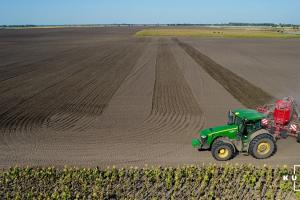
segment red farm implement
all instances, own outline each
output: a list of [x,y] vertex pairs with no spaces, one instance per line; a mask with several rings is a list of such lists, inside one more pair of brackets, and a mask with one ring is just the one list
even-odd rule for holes
[[257,108],[257,111],[262,113],[266,115],[266,118],[261,121],[263,126],[278,138],[287,138],[288,136],[292,136],[296,137],[298,142],[300,142],[300,114],[298,106],[294,98],[292,97],[284,97],[283,99],[277,100],[276,100],[274,104],[270,104],[261,106]]

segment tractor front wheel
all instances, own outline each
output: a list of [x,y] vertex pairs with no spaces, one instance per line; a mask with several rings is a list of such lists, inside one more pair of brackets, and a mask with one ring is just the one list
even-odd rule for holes
[[226,161],[231,159],[232,157],[233,159],[234,151],[233,145],[230,144],[222,141],[215,141],[212,145],[211,152],[214,158],[219,161]]
[[267,134],[262,134],[257,136],[250,142],[249,151],[249,152],[254,158],[259,159],[265,159],[274,155],[277,149],[276,143],[274,139],[271,135]]

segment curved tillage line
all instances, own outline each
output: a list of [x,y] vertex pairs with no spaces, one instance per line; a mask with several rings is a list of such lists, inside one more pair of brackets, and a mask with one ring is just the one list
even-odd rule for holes
[[198,65],[202,67],[209,75],[223,86],[230,94],[247,107],[252,108],[256,108],[257,106],[265,104],[269,102],[274,99],[271,95],[264,91],[260,88],[256,86],[224,67],[219,64],[190,45],[181,41],[176,38],[172,38],[180,47],[184,49],[186,53],[192,57]]
[[[96,54],[90,57],[78,66],[80,73],[76,73],[60,82],[44,90],[26,101],[11,109],[2,115],[3,120],[0,123],[0,125],[5,132],[24,132],[31,131],[38,128],[46,127],[53,128],[60,131],[85,127],[92,122],[90,121],[101,113],[130,70],[142,49],[143,43],[134,46],[130,44],[119,45],[113,46],[116,48],[107,49],[105,54],[102,53],[100,57]],[[54,115],[54,123],[50,121]]]
[[[16,91],[17,88],[29,94],[32,93],[32,86],[39,85],[41,86],[38,88],[34,88],[35,90],[34,92],[38,92],[38,89],[41,89],[43,85],[47,86],[52,82],[54,82],[64,77],[64,75],[68,75],[72,71],[77,69],[76,66],[80,65],[85,60],[90,57],[95,55],[102,56],[100,51],[105,51],[113,47],[118,49],[118,43],[109,43],[109,46],[105,45],[107,43],[102,43],[91,46],[83,47],[75,47],[71,49],[64,51],[56,56],[44,59],[41,61],[34,62],[31,67],[40,67],[32,73],[28,74],[24,74],[14,78],[11,80],[4,81],[0,83],[0,92],[7,95],[5,96],[11,96],[11,93],[4,93],[10,91],[13,95]],[[4,99],[2,97],[2,101],[0,99],[0,104]],[[45,81],[46,78],[49,81]],[[20,95],[16,97],[20,98]],[[29,87],[30,90],[26,89]]]
[[[102,70],[101,68],[93,69],[96,67],[91,67],[91,71],[89,71],[85,74],[80,74],[81,77],[87,77],[86,81],[81,80],[77,82],[75,78],[69,85],[65,87],[72,87],[79,88],[78,92],[72,93],[72,92],[62,95],[61,94],[62,102],[62,106],[58,106],[53,112],[48,114],[50,121],[50,123],[48,119],[48,123],[47,126],[56,130],[65,130],[71,128],[75,126],[76,121],[83,117],[84,113],[87,111],[84,103],[81,103],[85,97],[84,94],[92,88],[89,87],[95,85],[89,83],[93,83],[93,78],[97,79],[96,78],[97,74],[99,76]],[[120,52],[116,54],[111,54],[108,58],[103,61],[112,60],[116,57],[118,57]],[[51,123],[52,115],[57,119],[55,123]],[[91,63],[91,66],[95,66],[98,63],[97,60],[93,63]],[[107,69],[110,65],[105,66]],[[91,73],[92,72],[92,75],[88,75]]]
[[96,77],[91,77],[89,78],[93,78],[87,82],[84,86],[84,88],[80,87],[79,91],[83,91],[73,100],[74,99],[69,100],[72,102],[65,103],[53,112],[54,114],[49,115],[45,124],[46,127],[50,127],[56,130],[63,130],[70,126],[77,120],[82,117],[82,116],[85,112],[89,112],[86,107],[89,105],[83,101],[85,97],[87,91],[92,90],[93,93],[93,87],[97,86],[96,85]]
[[[162,103],[158,104],[157,100],[155,95],[152,95],[152,110],[148,116],[141,125],[134,126],[123,132],[121,137],[115,134],[110,135],[110,134],[104,136],[106,139],[121,140],[125,137],[129,139],[134,136],[134,141],[139,140],[147,141],[149,138],[151,142],[166,136],[163,135],[178,137],[176,134],[191,134],[203,126],[203,116],[201,111],[193,112],[197,114],[191,114],[192,112],[187,112],[187,108],[191,107],[190,104],[195,105],[198,109],[198,105],[189,87],[184,78],[182,73],[174,59],[173,54],[170,50],[168,44],[166,49],[160,49],[156,60],[160,59],[160,63],[155,62],[158,69],[158,63],[162,69],[165,67],[161,62],[166,59],[167,66],[172,66],[172,68],[164,72],[160,72],[156,69],[156,78],[154,82],[154,91],[160,90],[162,94],[161,99]],[[163,73],[165,78],[171,77],[175,81],[163,81],[157,78]],[[166,58],[161,55],[164,51],[168,51],[167,55],[172,55]],[[184,100],[185,99],[183,104],[179,102],[182,101],[182,95]],[[155,138],[157,133],[161,136]],[[163,42],[162,40],[159,46],[161,47]],[[182,87],[181,85],[185,85],[187,87]],[[157,84],[159,80],[161,84]],[[175,75],[174,72],[174,65],[175,67]],[[161,82],[164,82],[162,87]],[[170,88],[174,86],[175,89]],[[147,67],[152,67],[152,65]]]
[[[138,137],[144,141],[146,141],[150,136],[151,140],[151,144],[153,142],[158,142],[163,140],[166,141],[176,141],[181,142],[181,139],[177,139],[177,135],[183,135],[186,133],[193,133],[197,130],[201,128],[203,125],[203,121],[201,117],[197,116],[188,116],[187,118],[187,115],[182,116],[178,115],[171,115],[167,117],[155,116],[160,120],[164,120],[164,122],[162,123],[153,123],[145,125],[144,124],[143,130],[141,127],[139,131]],[[174,138],[171,137],[174,136]]]
[[[28,78],[24,77],[24,81],[19,79],[19,82],[23,83],[27,82],[32,79],[32,85],[28,85],[24,84],[24,86],[15,86],[15,95],[13,90],[10,92],[4,93],[4,98],[6,97],[10,101],[4,100],[4,102],[0,100],[1,108],[0,113],[0,119],[1,117],[0,125],[1,129],[5,129],[7,123],[13,123],[14,121],[13,117],[22,117],[24,110],[30,110],[31,114],[35,112],[31,112],[38,109],[31,109],[37,105],[41,105],[44,101],[43,97],[41,99],[42,94],[47,93],[47,91],[51,91],[51,88],[55,88],[62,84],[67,80],[80,73],[86,69],[80,66],[81,62],[76,65],[67,65],[63,67],[59,65],[65,71],[58,70],[57,74],[53,73],[49,76],[47,75],[52,73],[51,72],[47,73],[47,69],[52,67],[46,67],[45,72],[41,71],[41,76],[45,75],[42,80],[35,81],[37,75]],[[39,111],[37,112],[41,112],[44,106],[40,106]],[[24,96],[23,100],[18,96]],[[56,66],[54,66],[54,71],[56,71]],[[21,113],[15,114],[15,113],[21,111]],[[17,100],[14,96],[18,97]],[[26,92],[23,94],[22,92]]]
[[136,130],[137,134],[134,136],[136,140],[146,140],[148,136],[153,141],[158,141],[165,137],[170,137],[171,141],[173,135],[180,134],[196,127],[200,128],[203,124],[202,112],[197,102],[192,93],[192,92],[176,62],[174,56],[171,51],[168,42],[169,41],[161,40],[158,51],[156,66],[156,77],[152,105],[152,110],[149,116],[140,127]]
[[[30,143],[33,137],[35,141],[36,137],[32,136],[35,134],[31,133],[32,138],[28,137],[28,134],[25,134],[26,131],[32,131],[33,127],[36,128],[40,126],[46,117],[43,113],[48,110],[43,110],[44,107],[42,107],[38,104],[39,108],[31,110],[31,106],[36,106],[33,104],[38,103],[43,103],[43,101],[40,101],[34,102],[35,99],[38,99],[42,97],[39,92],[39,95],[36,95],[30,99],[34,100],[32,101],[28,101],[27,103],[23,103],[20,107],[16,109],[16,112],[11,113],[16,115],[11,115],[11,118],[7,117],[7,119],[3,122],[6,122],[9,124],[5,125],[6,131],[8,131],[11,133],[7,134],[6,132],[6,136],[9,137],[12,135],[15,135],[15,137],[10,137],[12,138],[7,140],[10,140],[10,144],[16,142],[18,142],[18,144],[23,144]],[[59,85],[61,84],[56,84],[46,89],[51,91],[51,88],[55,88],[55,85]],[[15,131],[18,131],[18,134],[14,134]],[[66,79],[62,81],[58,83],[63,83]],[[16,123],[11,123],[11,122],[15,122]],[[3,124],[2,122],[2,126],[3,128]],[[67,77],[70,78],[71,76]],[[83,70],[78,70],[81,71]]]
[[[35,119],[35,116],[40,116],[42,113],[44,116],[42,121],[44,121],[47,116],[52,113],[55,108],[60,106],[62,102],[60,101],[66,98],[70,98],[63,95],[71,93],[67,90],[64,94],[64,88],[69,86],[72,90],[72,86],[76,87],[76,83],[79,86],[82,81],[80,78],[80,76],[90,70],[93,66],[86,66],[91,62],[87,60],[88,61],[81,62],[81,65],[75,66],[76,70],[70,74],[60,81],[42,90],[28,99],[16,106],[7,111],[2,115],[2,119],[0,123],[1,128],[7,131],[17,131],[18,128],[21,131],[27,131],[22,129],[27,126],[15,127],[16,124],[21,124],[25,117],[29,117],[31,119]],[[36,121],[31,121],[30,124],[34,125]],[[107,55],[111,55],[111,51],[107,51]],[[57,95],[55,95],[59,92],[57,91],[62,91]],[[98,55],[94,55],[96,59]],[[45,100],[49,102],[45,104]],[[72,95],[71,98],[75,98]],[[83,63],[86,62],[86,64]]]
[[88,109],[88,105],[84,103],[76,103],[74,104],[67,104],[62,108],[60,108],[60,111],[49,118],[45,124],[45,126],[53,129],[58,131],[61,130],[65,130],[69,128],[74,126],[75,123],[85,115],[85,113],[89,113],[89,115],[94,115],[98,113],[92,114]]
[[[77,66],[81,64],[86,58],[91,56],[91,52],[90,54],[86,53],[92,49],[86,48],[75,48],[68,51],[66,51],[54,58],[49,58],[44,60],[44,62],[39,62],[33,63],[34,66],[37,65],[38,69],[28,74],[23,74],[14,78],[4,81],[0,82],[0,92],[4,94],[9,95],[13,94],[19,89],[23,91],[29,92],[30,95],[33,91],[32,90],[33,86],[39,85],[39,88],[34,88],[37,92],[45,86],[46,87],[51,83],[57,81],[57,79],[63,78],[72,72],[77,70]],[[44,81],[48,78],[48,82]]]
[[[62,118],[61,122],[62,128],[56,130],[68,130],[70,127],[74,130],[83,130],[89,126],[97,116],[92,116],[95,115],[101,114],[103,110],[106,106],[127,75],[131,69],[133,65],[132,61],[135,62],[135,57],[137,57],[141,51],[141,47],[137,46],[135,49],[127,50],[122,50],[122,56],[117,57],[120,59],[110,59],[113,61],[119,61],[116,63],[112,62],[111,67],[109,64],[107,69],[101,72],[101,74],[96,74],[98,80],[95,84],[95,89],[88,93],[87,96],[83,96],[83,99],[79,98],[75,99],[78,100],[70,105],[85,105],[82,107],[80,107],[76,110],[71,110],[64,113],[68,117]],[[117,77],[111,77],[111,73],[117,75]],[[68,120],[73,120],[72,123],[68,123]],[[94,111],[97,110],[97,112]],[[75,119],[78,118],[78,120]],[[58,125],[58,123],[55,124]]]
[[[50,62],[65,54],[73,51],[77,49],[75,48],[68,48],[70,49],[63,50],[59,52],[56,52],[55,55],[49,57],[44,59],[41,59],[37,61],[24,63],[23,61],[17,62],[16,62],[3,66],[0,67],[0,71],[2,71],[4,72],[0,74],[0,83],[6,81],[10,79],[13,79],[19,76],[22,76],[29,73],[33,73],[33,72],[41,69],[41,66],[45,65],[45,63]],[[4,69],[7,68],[7,70]]]
[[[51,86],[42,91],[35,95],[34,95],[25,101],[7,111],[5,114],[9,115],[11,117],[5,117],[0,123],[1,127],[4,128],[9,131],[16,131],[17,127],[22,131],[22,130],[24,126],[18,126],[18,124],[23,124],[24,120],[24,118],[28,118],[33,119],[37,112],[39,113],[43,111],[43,107],[39,108],[33,108],[39,106],[41,102],[31,102],[37,100],[35,99],[40,99],[41,94],[45,92],[47,92],[56,86],[58,84],[55,84]],[[62,80],[64,81],[60,81],[60,83],[64,82],[66,79]],[[16,127],[14,128],[11,127]]]

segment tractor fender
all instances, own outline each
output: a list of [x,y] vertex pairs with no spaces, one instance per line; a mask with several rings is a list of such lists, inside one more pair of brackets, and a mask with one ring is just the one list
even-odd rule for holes
[[266,134],[270,135],[274,140],[275,141],[276,141],[276,137],[267,130],[265,129],[261,129],[251,134],[251,136],[250,136],[247,148],[247,153],[249,150],[249,146],[251,145],[249,145],[253,139],[259,135]]
[[234,149],[234,153],[236,153],[236,148],[232,141],[227,137],[220,137],[216,138],[213,142],[213,143],[217,141],[222,141],[222,142],[230,144],[233,148]]

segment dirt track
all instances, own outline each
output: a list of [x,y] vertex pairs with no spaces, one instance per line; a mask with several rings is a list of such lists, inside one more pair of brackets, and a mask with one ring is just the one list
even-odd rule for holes
[[[197,130],[206,127],[225,123],[227,109],[246,106],[250,107],[268,101],[274,96],[279,96],[274,91],[261,87],[261,80],[255,81],[256,76],[246,77],[232,66],[228,67],[225,60],[215,60],[212,49],[222,48],[224,41],[205,43],[206,47],[203,51],[198,46],[201,41],[186,39],[173,40],[169,38],[137,38],[131,35],[137,30],[133,28],[101,28],[77,29],[15,30],[0,30],[0,68],[0,134],[0,166],[5,167],[16,164],[23,165],[81,165],[85,166],[98,165],[132,165],[155,164],[159,165],[198,164],[204,162],[214,162],[209,152],[198,152],[190,146],[191,137],[197,137]],[[295,164],[300,158],[300,145],[293,139],[279,141],[279,152],[269,160],[259,161],[240,155],[231,162],[245,162],[259,164]],[[253,62],[253,70],[257,70],[257,63]],[[230,73],[230,77],[224,77],[224,73]],[[281,40],[284,45],[290,40]],[[266,43],[275,41],[265,39]],[[243,56],[253,57],[251,53]],[[297,60],[299,54],[292,58]],[[273,75],[275,83],[277,75]],[[241,87],[235,87],[239,82]],[[262,53],[270,49],[263,49]]]

